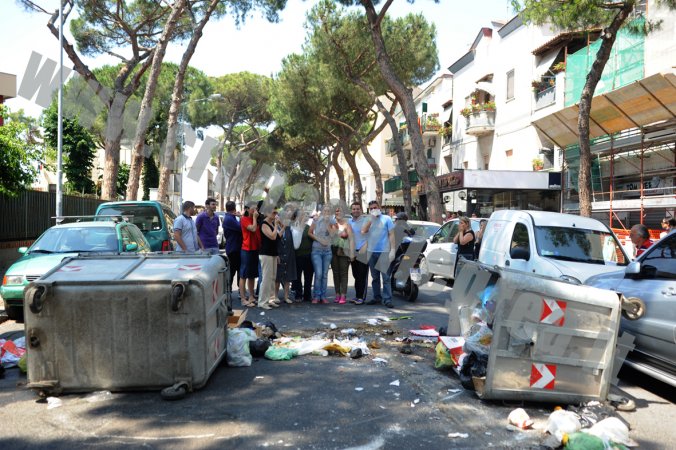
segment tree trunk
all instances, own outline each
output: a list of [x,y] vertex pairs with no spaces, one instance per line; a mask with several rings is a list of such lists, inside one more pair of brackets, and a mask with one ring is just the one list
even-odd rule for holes
[[109,110],[106,127],[104,152],[105,156],[104,170],[101,197],[106,200],[117,200],[117,178],[119,170],[120,152],[120,144],[123,132],[123,117],[126,103],[129,96],[115,91]]
[[351,152],[348,146],[346,144],[343,148],[343,154],[348,165],[353,175],[354,181],[354,189],[352,201],[361,203],[363,194],[363,188],[360,175],[359,170],[356,163],[355,156]]
[[[342,202],[346,202],[346,192],[344,172],[343,168],[339,164],[338,159],[341,152],[336,148],[333,155],[332,160],[332,164],[338,178],[339,190],[339,198]],[[330,197],[330,192],[328,196]]]
[[416,170],[426,192],[430,220],[441,224],[442,203],[437,180],[428,164],[421,131],[418,122],[417,114],[411,92],[398,78],[393,69],[389,56],[386,51],[380,26],[386,11],[393,1],[387,0],[381,10],[380,14],[376,13],[372,0],[359,0],[365,9],[375,49],[377,61],[383,78],[401,105],[411,134],[412,150],[411,155]]
[[[371,156],[366,143],[362,142],[361,146],[361,150],[363,155],[371,167],[373,171],[376,186],[375,190],[376,194],[376,199],[380,205],[382,203],[383,189],[382,175],[381,170],[378,164],[372,156]],[[373,199],[368,199],[369,201]]]
[[392,139],[397,157],[399,170],[402,182],[402,192],[404,203],[405,212],[410,218],[412,215],[412,201],[411,186],[408,174],[408,166],[403,147],[399,138],[399,134],[398,127],[394,118],[388,109],[385,109],[379,99],[376,103],[390,128],[392,133]]
[[168,117],[167,138],[164,153],[164,164],[160,170],[160,181],[158,189],[158,200],[168,203],[169,198],[168,193],[169,181],[174,163],[174,153],[177,144],[178,122],[178,115],[183,98],[183,90],[186,73],[189,63],[195,51],[196,46],[202,36],[204,27],[209,20],[214,10],[218,4],[220,0],[211,0],[209,6],[202,19],[196,27],[184,52],[181,60],[172,93],[172,101]]
[[145,139],[149,123],[152,117],[152,105],[167,46],[173,34],[178,19],[184,10],[186,0],[176,0],[171,11],[159,40],[154,50],[149,78],[146,87],[139,114],[135,135],[128,182],[126,193],[126,200],[136,200],[139,187],[139,182],[143,163],[145,156],[144,151],[146,139]]
[[602,41],[591,68],[587,76],[581,95],[579,104],[578,125],[580,156],[580,163],[578,183],[580,216],[591,217],[592,211],[591,151],[589,137],[589,126],[592,101],[594,93],[609,58],[620,27],[627,20],[634,7],[634,2],[628,2],[616,14],[610,26],[606,28],[601,36]]

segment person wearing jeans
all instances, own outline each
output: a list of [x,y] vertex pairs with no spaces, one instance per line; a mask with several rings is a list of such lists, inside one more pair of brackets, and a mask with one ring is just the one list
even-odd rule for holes
[[343,216],[343,210],[339,205],[335,211],[335,231],[332,244],[332,260],[331,265],[333,272],[333,278],[336,295],[334,303],[345,304],[347,300],[348,272],[351,260],[353,259],[355,251],[354,239],[351,226]]
[[314,304],[322,303],[325,304],[329,303],[326,297],[327,292],[328,272],[330,263],[332,258],[331,243],[331,236],[333,229],[330,216],[331,208],[327,204],[323,209],[321,215],[313,221],[308,234],[314,242],[312,247],[311,258],[314,270],[314,286],[312,302]]
[[[396,249],[395,245],[394,224],[391,218],[387,215],[382,215],[378,202],[374,200],[369,202],[369,209],[371,216],[371,220],[365,224],[362,229],[362,233],[367,235],[368,255],[368,262],[372,278],[372,287],[374,298],[366,303],[369,304],[375,304],[379,302],[389,308],[393,307],[392,301],[391,278],[389,271],[390,262],[394,259]],[[382,295],[381,292],[381,277],[382,279]]]

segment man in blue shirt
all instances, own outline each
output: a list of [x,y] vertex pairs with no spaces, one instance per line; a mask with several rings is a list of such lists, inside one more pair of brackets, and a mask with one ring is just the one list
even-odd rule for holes
[[206,251],[212,254],[219,254],[219,249],[217,239],[220,218],[215,213],[218,204],[214,198],[207,198],[205,202],[205,210],[197,215],[195,222],[199,237]]
[[229,282],[232,291],[232,282],[236,271],[237,274],[237,284],[239,287],[240,277],[241,254],[242,242],[242,232],[240,223],[235,215],[236,207],[235,202],[229,201],[225,204],[226,212],[222,225],[225,242],[225,249],[230,265],[230,278]]
[[[374,298],[366,303],[369,304],[375,304],[381,301],[387,308],[392,308],[391,276],[389,273],[389,266],[394,257],[396,252],[394,230],[394,223],[390,217],[381,213],[380,207],[377,201],[371,200],[368,205],[371,218],[363,227],[361,231],[366,236],[368,257],[368,264],[371,272],[372,282],[372,286]],[[381,276],[383,285],[381,294]]]
[[192,216],[195,210],[195,204],[191,201],[185,201],[182,206],[182,214],[177,217],[173,224],[174,236],[177,243],[177,252],[196,252],[204,248],[199,238]]

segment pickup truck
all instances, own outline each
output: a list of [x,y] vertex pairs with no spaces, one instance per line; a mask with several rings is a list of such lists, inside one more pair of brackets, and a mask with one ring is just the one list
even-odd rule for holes
[[478,261],[483,264],[558,278],[576,284],[583,284],[590,276],[617,271],[628,264],[630,260],[612,231],[605,225],[596,219],[573,215],[550,212],[536,211],[502,210],[492,213],[485,230]]

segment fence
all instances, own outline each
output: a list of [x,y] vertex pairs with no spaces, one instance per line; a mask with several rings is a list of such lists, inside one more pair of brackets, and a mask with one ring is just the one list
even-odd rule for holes
[[[0,211],[1,215],[0,226],[0,242],[31,240],[36,239],[44,231],[55,224],[56,206],[56,193],[52,192],[32,191],[25,191],[16,197],[0,196]],[[98,205],[104,202],[104,200],[64,195],[62,201],[62,208],[64,216],[85,215],[93,215]]]

